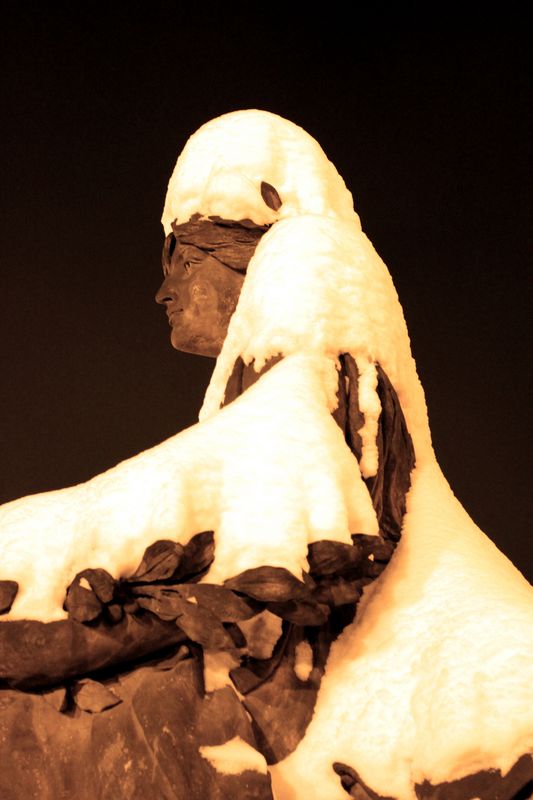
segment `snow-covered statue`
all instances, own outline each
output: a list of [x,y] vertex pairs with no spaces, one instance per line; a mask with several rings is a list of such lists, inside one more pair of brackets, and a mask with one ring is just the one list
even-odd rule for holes
[[299,800],[392,800],[520,800],[533,791],[533,590],[474,523],[451,492],[433,453],[424,395],[411,353],[405,321],[389,272],[361,230],[350,192],[315,140],[294,124],[262,110],[232,112],[205,124],[188,140],[170,181],[164,211],[163,283],[156,299],[166,307],[175,348],[218,357],[198,424],[81,485],[10,502],[0,509],[0,797],[120,798]]

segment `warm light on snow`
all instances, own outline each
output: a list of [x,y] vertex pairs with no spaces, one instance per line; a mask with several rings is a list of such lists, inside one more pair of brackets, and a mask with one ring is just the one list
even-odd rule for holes
[[237,666],[239,662],[234,657],[231,653],[224,651],[211,651],[204,648],[203,654],[204,670],[204,687],[206,692],[212,692],[230,685],[233,689],[233,684],[229,675],[230,670]]
[[[376,362],[384,369],[399,398],[416,454],[401,541],[384,574],[366,589],[354,621],[333,644],[312,721],[295,751],[271,770],[276,800],[344,800],[346,794],[331,764],[339,761],[351,766],[375,792],[402,800],[415,800],[414,783],[450,781],[483,769],[509,770],[518,757],[533,750],[533,592],[528,583],[473,522],[453,494],[434,457],[423,390],[417,374],[403,313],[389,271],[360,228],[349,191],[316,142],[296,125],[264,111],[238,111],[207,123],[188,141],[170,181],[163,219],[166,232],[173,220],[186,221],[194,212],[273,224],[257,247],[196,425],[79,486],[15,501],[0,508],[0,579],[18,580],[21,588],[8,618],[61,619],[65,588],[83,568],[104,567],[116,577],[134,570],[148,544],[166,537],[185,543],[198,531],[215,531],[215,560],[204,581],[220,582],[254,566],[282,566],[301,578],[309,543],[324,539],[351,544],[350,533],[378,534],[378,522],[363,477],[375,475],[378,465],[376,434],[381,407],[377,391]],[[339,354],[352,354],[359,370],[359,405],[364,417],[360,466],[331,415],[336,406]],[[224,745],[200,749],[220,773],[235,774],[247,768],[266,772],[264,756],[237,737]],[[286,356],[232,403],[221,409],[227,383],[238,356],[259,372],[271,356]],[[206,654],[207,690],[226,685],[232,661]],[[310,645],[298,644],[294,669],[300,681],[307,681],[313,666]],[[277,188],[283,204],[277,212],[267,207],[259,193],[262,180]]]
[[432,455],[424,395],[411,354],[406,324],[394,285],[386,267],[365,235],[350,224],[336,219],[305,215],[280,221],[262,238],[248,267],[247,276],[220,355],[207,391],[200,417],[203,421],[218,411],[223,400],[225,388],[236,359],[239,355],[259,371],[268,359],[280,353],[323,353],[335,358],[341,353],[350,353],[355,357],[361,377],[360,403],[366,414],[362,433],[366,452],[363,456],[370,474],[376,465],[375,438],[377,419],[381,410],[377,394],[374,361],[379,361],[385,369],[398,394],[415,447],[418,461]]
[[200,754],[213,765],[215,769],[222,774],[239,774],[247,770],[251,770],[259,772],[263,774],[267,774],[267,766],[264,756],[256,750],[239,736],[237,736],[222,745],[214,746],[203,746],[199,748]]
[[[185,222],[194,214],[215,215],[234,220],[251,219],[258,224],[272,223],[279,219],[304,213],[342,217],[358,227],[360,221],[354,210],[352,197],[344,182],[317,142],[299,126],[274,114],[259,110],[234,111],[208,122],[191,136],[179,158],[169,183],[162,220],[166,235],[170,232],[172,221]],[[279,211],[275,212],[264,203],[260,191],[262,181],[276,188],[283,202]]]
[[313,654],[312,649],[308,642],[304,640],[297,644],[295,651],[295,663],[294,670],[298,678],[303,682],[307,681],[313,668]]
[[351,543],[350,532],[378,533],[376,516],[356,459],[346,445],[342,433],[330,414],[336,403],[337,373],[333,359],[305,353],[284,359],[240,397],[209,420],[196,425],[81,485],[19,499],[0,508],[2,543],[1,578],[19,581],[20,589],[8,619],[27,618],[48,621],[67,617],[62,605],[66,588],[81,569],[103,567],[116,577],[133,572],[147,546],[157,539],[173,539],[184,543],[201,530],[214,530],[216,539],[215,560],[205,580],[218,583],[249,568],[265,565],[284,567],[300,578],[310,542],[329,539]]
[[473,523],[450,490],[436,463],[415,470],[402,539],[387,570],[367,591],[366,607],[359,608],[356,620],[333,645],[312,722],[295,752],[272,769],[276,799],[341,800],[347,797],[330,765],[336,760],[351,765],[375,792],[403,800],[415,800],[414,783],[428,779],[434,783],[449,781],[489,767],[506,772],[523,753],[533,751],[533,599],[530,585]]

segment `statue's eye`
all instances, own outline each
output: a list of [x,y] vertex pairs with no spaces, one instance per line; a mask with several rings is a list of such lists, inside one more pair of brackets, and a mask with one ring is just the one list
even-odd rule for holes
[[175,249],[176,243],[176,239],[172,231],[165,239],[162,255],[162,262],[163,272],[166,277],[169,274],[172,255]]
[[176,239],[174,233],[169,234],[169,243],[168,254],[170,258],[171,258],[174,252],[176,245]]
[[190,274],[192,271],[192,262],[188,260],[184,262],[184,269],[187,274]]

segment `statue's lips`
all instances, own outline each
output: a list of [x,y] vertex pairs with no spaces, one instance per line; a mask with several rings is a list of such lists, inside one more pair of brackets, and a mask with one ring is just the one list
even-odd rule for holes
[[167,313],[168,321],[170,326],[171,326],[175,323],[173,323],[173,319],[183,312],[183,309],[175,309],[175,310],[168,312]]

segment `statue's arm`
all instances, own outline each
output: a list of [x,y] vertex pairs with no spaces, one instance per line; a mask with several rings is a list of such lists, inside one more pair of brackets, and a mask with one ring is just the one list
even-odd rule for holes
[[18,594],[9,618],[37,618],[47,622],[67,616],[62,607],[67,586],[81,569],[93,567],[104,568],[117,577],[135,569],[146,547],[157,539],[175,539],[185,536],[187,484],[194,469],[194,448],[190,444],[196,434],[194,426],[98,475],[84,483],[54,491],[23,497],[0,507],[0,579],[18,583]]

